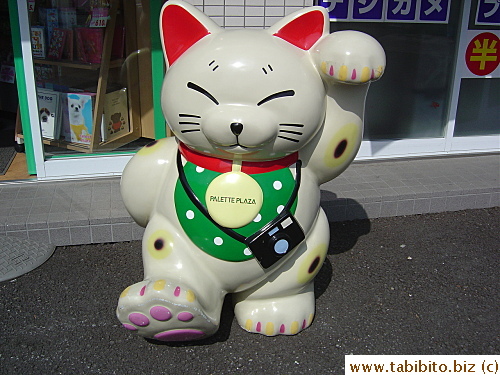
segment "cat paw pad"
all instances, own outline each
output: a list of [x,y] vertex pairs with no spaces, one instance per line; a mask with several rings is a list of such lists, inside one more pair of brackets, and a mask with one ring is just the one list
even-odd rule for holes
[[239,324],[244,329],[249,332],[262,334],[267,336],[284,335],[293,335],[298,333],[310,326],[314,317],[315,306],[314,303],[314,292],[308,292],[299,294],[268,299],[254,300],[246,300],[238,301],[235,305],[235,314]]
[[384,70],[384,66],[379,66],[375,68],[367,67],[366,66],[359,69],[354,68],[350,68],[345,65],[341,65],[340,67],[336,67],[330,62],[323,61],[321,64],[321,72],[325,75],[332,78],[342,82],[357,83],[365,83],[369,81],[373,81],[379,79],[382,75]]
[[314,315],[315,314],[311,314],[308,318],[301,321],[295,321],[284,323],[280,323],[255,321],[251,319],[247,319],[243,327],[246,331],[250,332],[263,334],[267,336],[284,335],[294,335],[305,329],[311,325]]
[[218,324],[206,314],[196,299],[195,293],[190,289],[170,283],[165,280],[154,280],[152,281],[144,281],[133,285],[125,290],[120,297],[117,310],[117,316],[125,328],[131,331],[135,331],[142,336],[162,341],[183,341],[199,339],[212,335],[218,329]]

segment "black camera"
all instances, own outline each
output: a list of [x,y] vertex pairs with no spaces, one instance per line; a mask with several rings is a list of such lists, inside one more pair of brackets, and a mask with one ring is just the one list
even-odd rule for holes
[[300,225],[295,218],[290,212],[283,212],[277,218],[269,223],[253,235],[247,238],[245,242],[262,267],[266,269],[272,266],[300,244],[306,238]]

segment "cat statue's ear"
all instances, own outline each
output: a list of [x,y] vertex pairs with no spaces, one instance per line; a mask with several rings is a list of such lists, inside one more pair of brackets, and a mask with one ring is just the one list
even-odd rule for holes
[[287,16],[276,23],[267,30],[271,34],[284,40],[304,50],[309,50],[325,35],[329,34],[329,20],[327,10],[323,7],[309,7],[293,13]]
[[160,35],[165,59],[167,66],[171,66],[182,54],[202,38],[210,34],[214,34],[220,32],[221,28],[207,16],[193,6],[182,1],[170,0],[163,7],[160,14]]

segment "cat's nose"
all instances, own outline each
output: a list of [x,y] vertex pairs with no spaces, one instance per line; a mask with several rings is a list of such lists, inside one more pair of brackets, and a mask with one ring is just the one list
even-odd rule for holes
[[235,136],[238,136],[242,133],[243,129],[243,124],[236,122],[230,124],[230,128],[232,132]]

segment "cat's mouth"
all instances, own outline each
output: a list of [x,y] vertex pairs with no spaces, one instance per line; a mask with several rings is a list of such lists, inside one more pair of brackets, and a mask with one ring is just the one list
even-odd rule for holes
[[216,147],[222,151],[224,152],[228,152],[234,154],[246,154],[253,153],[258,151],[262,148],[258,146],[247,146],[242,144],[238,142],[236,142],[236,143],[228,145],[217,145]]

